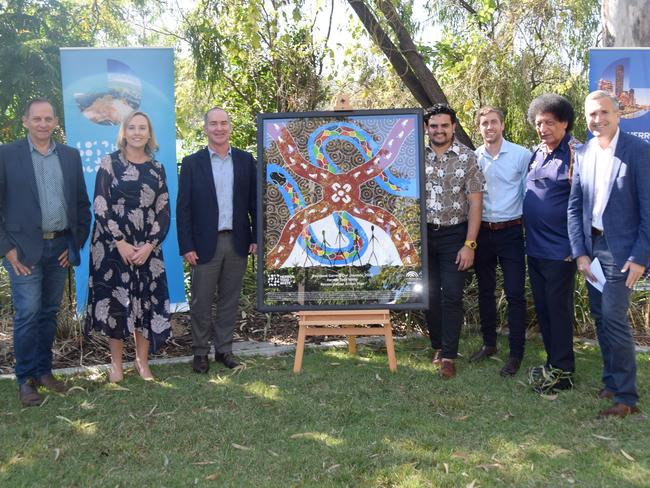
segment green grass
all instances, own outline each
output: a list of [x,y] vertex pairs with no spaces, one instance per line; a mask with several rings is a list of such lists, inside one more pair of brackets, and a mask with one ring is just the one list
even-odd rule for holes
[[[248,359],[245,371],[235,375],[213,364],[209,376],[192,375],[187,364],[152,367],[159,381],[148,385],[130,372],[120,387],[78,376],[71,381],[77,388],[66,396],[51,395],[41,408],[19,409],[15,383],[0,380],[0,486],[245,486],[268,487],[307,486],[484,486],[647,486],[650,482],[650,422],[644,415],[624,419],[595,420],[596,413],[608,403],[595,399],[600,373],[599,350],[578,345],[576,390],[558,395],[555,400],[541,398],[527,390],[523,369],[513,380],[497,376],[502,362],[493,359],[479,365],[458,364],[458,378],[444,382],[431,367],[425,339],[398,343],[398,373],[389,373],[383,351],[360,345],[360,357],[349,357],[345,351],[307,352],[301,375],[292,374],[293,356]],[[641,400],[649,396],[650,356],[638,355]],[[524,367],[540,364],[544,356],[539,340],[530,340]],[[462,340],[461,351],[466,357],[479,344],[474,337]]]

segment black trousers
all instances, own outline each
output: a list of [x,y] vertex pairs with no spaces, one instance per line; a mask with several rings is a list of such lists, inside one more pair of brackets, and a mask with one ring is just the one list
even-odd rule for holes
[[535,258],[528,256],[528,268],[530,281],[534,299],[536,312],[547,356],[546,365],[569,372],[575,372],[575,361],[573,349],[573,328],[574,302],[573,298],[575,283],[576,263],[572,261],[564,261]]
[[486,346],[496,346],[498,321],[495,295],[496,285],[496,274],[497,264],[501,267],[503,278],[503,285],[508,306],[507,311],[509,334],[510,357],[522,359],[524,354],[526,326],[525,269],[525,253],[522,224],[503,229],[495,230],[481,228],[478,236],[475,263],[475,270],[478,282],[479,298],[479,308],[483,341]]
[[458,353],[460,333],[464,317],[463,306],[463,289],[468,272],[458,270],[458,266],[455,262],[457,254],[464,244],[467,230],[467,224],[463,223],[454,226],[437,229],[431,224],[427,224],[428,247],[429,295],[429,308],[426,313],[426,317],[431,343],[433,349],[442,349],[442,358],[455,359]]

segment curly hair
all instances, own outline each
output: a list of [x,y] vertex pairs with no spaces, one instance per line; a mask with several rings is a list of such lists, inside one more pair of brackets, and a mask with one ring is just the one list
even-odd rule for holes
[[452,124],[457,124],[457,119],[456,112],[450,107],[446,104],[438,103],[425,110],[423,119],[425,124],[428,124],[429,119],[433,116],[441,114],[445,114],[449,115],[451,120]]
[[564,97],[556,94],[544,94],[534,99],[530,104],[528,110],[528,122],[535,127],[535,120],[536,116],[542,113],[551,113],[558,121],[567,123],[567,127],[566,131],[570,132],[573,127],[575,116],[575,112],[573,107],[569,101]]

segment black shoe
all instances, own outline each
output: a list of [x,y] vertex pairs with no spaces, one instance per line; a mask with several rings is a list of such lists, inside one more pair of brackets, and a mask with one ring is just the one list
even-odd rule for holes
[[233,369],[241,365],[240,364],[235,357],[231,352],[227,352],[223,353],[215,352],[215,361],[220,362],[230,369]]
[[528,380],[534,392],[542,394],[550,394],[560,390],[568,390],[573,388],[573,373],[571,372],[543,365],[544,366],[533,367],[528,370]]
[[509,357],[504,367],[500,371],[500,375],[503,377],[514,376],[518,371],[521,365],[521,360],[513,357]]
[[203,374],[208,373],[209,369],[209,363],[207,355],[194,355],[192,366],[193,371],[197,373]]
[[497,353],[497,346],[488,346],[484,345],[470,356],[469,362],[478,362],[488,358],[493,355]]
[[533,387],[533,391],[537,393],[544,394],[551,394],[560,391],[568,390],[573,389],[573,381],[568,377],[557,380],[554,384],[543,385],[537,385]]

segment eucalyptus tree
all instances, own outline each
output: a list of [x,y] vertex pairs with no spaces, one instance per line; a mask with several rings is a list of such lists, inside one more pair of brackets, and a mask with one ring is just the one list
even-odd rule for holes
[[[380,0],[348,0],[366,28],[420,104],[424,106],[431,101],[448,101],[459,110],[459,116],[465,127],[473,127],[473,114],[480,105],[494,104],[504,108],[510,138],[524,144],[534,142],[535,136],[525,120],[526,109],[531,98],[545,90],[560,93],[577,102],[583,98],[588,88],[586,72],[588,48],[596,43],[599,24],[599,0],[429,0],[424,7],[428,18],[416,18],[411,2]],[[438,31],[440,40],[434,41],[426,32]],[[577,131],[584,134],[584,124],[581,118]],[[423,39],[419,44],[413,41],[418,35]]]
[[648,0],[603,0],[602,5],[603,41],[605,46],[612,47],[650,47],[650,22],[647,21],[647,16]]
[[319,10],[308,12],[302,0],[201,0],[192,12],[184,20],[184,35],[190,44],[199,89],[209,89],[209,99],[196,102],[203,111],[208,105],[219,104],[229,111],[239,129],[234,135],[234,143],[250,148],[255,142],[255,116],[261,112],[305,111],[317,109],[329,96],[322,78],[324,58],[327,53],[325,44],[314,41],[314,27]]

